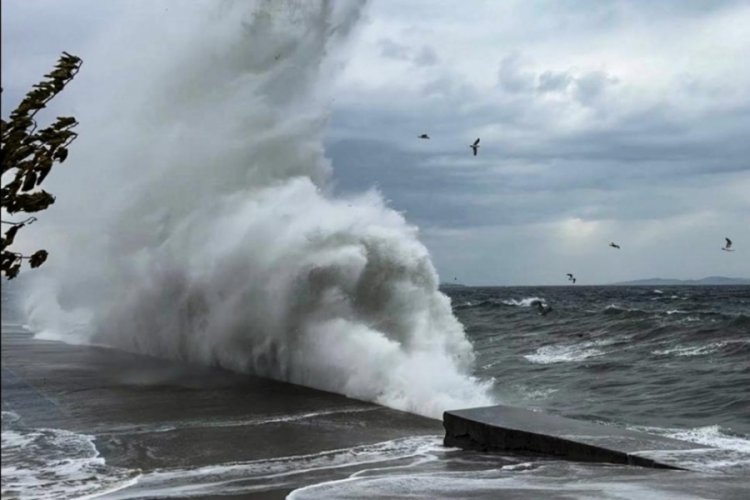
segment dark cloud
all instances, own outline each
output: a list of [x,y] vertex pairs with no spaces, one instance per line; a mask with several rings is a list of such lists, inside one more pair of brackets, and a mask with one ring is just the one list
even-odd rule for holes
[[434,156],[428,152],[402,151],[384,142],[365,140],[346,140],[330,143],[326,149],[334,165],[334,182],[338,193],[360,192],[374,187],[380,190],[395,209],[406,213],[410,221],[425,227],[446,227],[461,228],[548,223],[568,218],[583,218],[589,220],[656,220],[716,206],[716,200],[700,196],[701,192],[714,188],[745,172],[734,170],[707,170],[692,172],[680,165],[673,165],[670,169],[656,163],[635,163],[616,161],[549,161],[540,168],[538,163],[519,169],[510,162],[499,161],[499,166],[475,165],[450,167],[450,158],[443,164],[435,164],[429,160]]
[[537,91],[542,93],[549,92],[564,92],[570,85],[573,79],[567,72],[561,72],[545,71],[539,75],[537,89]]
[[[368,51],[352,54],[352,65],[361,64],[354,78],[337,87],[327,149],[334,165],[334,190],[343,194],[376,188],[411,222],[422,227],[440,268],[466,272],[468,282],[545,282],[543,275],[567,257],[556,252],[559,226],[567,221],[597,221],[596,238],[614,234],[634,240],[640,234],[649,245],[638,255],[639,273],[678,261],[671,256],[713,238],[713,232],[739,234],[750,225],[750,203],[745,193],[750,186],[750,95],[745,84],[749,74],[736,55],[748,47],[748,38],[739,32],[723,33],[728,19],[746,20],[748,2],[713,0],[665,0],[657,2],[562,2],[550,0],[479,4],[470,10],[451,3],[382,1],[371,4],[372,31],[365,39]],[[91,45],[117,14],[134,8],[131,2],[3,1],[3,110],[46,71],[62,49],[75,52]],[[576,246],[582,264],[600,267],[605,282],[608,267]],[[380,82],[381,67],[387,60],[399,62],[392,74],[402,76]],[[712,258],[701,255],[680,266],[708,270]],[[483,139],[479,156],[473,159],[467,146],[479,134]],[[567,237],[574,241],[585,236],[575,222]],[[86,65],[71,94],[90,76]],[[415,137],[427,131],[433,140],[420,141]],[[494,277],[485,273],[489,263],[498,270]],[[91,69],[95,59],[81,53]],[[727,267],[729,275],[743,268]],[[641,66],[653,71],[640,74]],[[722,273],[713,268],[705,274]]]

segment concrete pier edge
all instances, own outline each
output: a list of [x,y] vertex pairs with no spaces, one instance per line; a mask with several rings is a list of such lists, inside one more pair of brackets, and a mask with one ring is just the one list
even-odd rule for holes
[[484,451],[498,451],[541,455],[578,461],[620,464],[656,468],[686,470],[678,461],[665,458],[654,459],[647,456],[650,452],[676,452],[699,448],[695,444],[611,426],[565,418],[521,408],[497,405],[488,407],[446,411],[443,416],[443,425],[445,429],[444,445],[449,446]]

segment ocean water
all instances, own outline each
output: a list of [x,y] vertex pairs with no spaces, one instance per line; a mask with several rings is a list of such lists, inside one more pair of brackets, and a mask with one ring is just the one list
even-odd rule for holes
[[[726,449],[724,458],[706,462],[709,468],[750,470],[750,286],[595,287],[560,287],[451,287],[444,290],[451,298],[454,312],[464,325],[477,355],[475,375],[483,380],[493,380],[493,397],[507,404],[536,408],[568,417],[603,422]],[[543,317],[532,304],[537,299],[554,309]]]
[[82,498],[92,494],[102,494],[119,489],[133,483],[138,474],[134,471],[108,466],[95,447],[94,436],[81,434],[65,430],[51,428],[37,429],[24,426],[19,415],[9,411],[2,411],[2,474],[1,485],[3,498],[30,498],[50,500],[68,498]]
[[[685,473],[514,456],[501,453],[478,453],[442,447],[442,435],[416,435],[369,444],[259,460],[205,463],[196,447],[196,459],[154,469],[136,459],[127,465],[107,463],[97,447],[114,436],[129,435],[135,449],[142,447],[155,457],[163,453],[155,442],[169,443],[174,431],[199,433],[253,427],[260,433],[280,422],[308,421],[309,432],[316,432],[313,422],[329,413],[325,410],[260,419],[216,412],[207,420],[164,420],[132,427],[93,428],[88,432],[25,425],[24,421],[34,414],[19,415],[2,405],[2,493],[4,498],[197,498],[215,495],[250,495],[279,490],[288,491],[290,498],[349,498],[363,496],[433,498],[496,498],[502,491],[514,498],[704,498],[746,498],[749,490],[750,444],[747,379],[750,336],[747,312],[750,301],[750,287],[612,287],[466,288],[445,289],[476,353],[474,376],[489,388],[493,401],[538,409],[570,417],[643,430],[700,444],[676,460],[697,473]],[[27,331],[22,314],[7,306],[8,294],[3,292],[3,339]],[[165,384],[136,383],[145,398],[156,390],[166,399],[186,389]],[[337,411],[347,426],[361,426],[363,408],[355,407]],[[554,309],[542,317],[532,305],[538,299]],[[136,393],[130,392],[134,406],[142,406]],[[3,384],[14,382],[3,369]]]

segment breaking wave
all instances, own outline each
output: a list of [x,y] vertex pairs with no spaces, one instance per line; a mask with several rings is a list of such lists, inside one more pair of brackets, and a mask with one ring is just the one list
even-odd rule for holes
[[511,299],[503,300],[502,303],[506,305],[513,306],[526,307],[530,307],[538,302],[545,304],[545,300],[543,298],[535,297],[524,298],[519,300]]
[[[452,313],[449,299],[438,291],[438,278],[426,248],[418,240],[416,231],[374,191],[346,199],[333,198],[328,187],[332,171],[323,149],[330,76],[341,63],[341,51],[361,14],[361,2],[238,2],[196,2],[150,24],[140,17],[126,20],[122,30],[143,30],[137,35],[153,45],[154,51],[128,68],[139,75],[140,96],[121,108],[114,104],[105,112],[80,112],[81,138],[67,168],[86,178],[83,189],[58,189],[59,200],[69,199],[68,215],[80,216],[88,206],[104,206],[50,252],[63,263],[44,268],[28,306],[32,327],[47,338],[100,343],[140,353],[204,363],[315,387],[435,417],[447,408],[490,404],[486,386],[470,376],[474,355],[462,326]],[[127,94],[133,79],[116,79],[123,69],[114,68],[107,92]],[[108,60],[122,61],[109,45],[107,56],[87,61],[87,72],[105,71]],[[111,200],[90,193],[106,191],[114,179],[119,183]]]
[[29,498],[49,500],[70,498],[103,493],[120,489],[134,483],[138,477],[138,472],[106,465],[104,460],[94,446],[94,437],[58,429],[34,429],[24,427],[15,413],[2,411],[2,498]]
[[613,343],[609,341],[593,341],[576,344],[562,345],[549,345],[538,348],[535,352],[524,356],[524,358],[533,363],[542,364],[560,363],[581,361],[591,357],[600,356],[606,353],[599,347]]

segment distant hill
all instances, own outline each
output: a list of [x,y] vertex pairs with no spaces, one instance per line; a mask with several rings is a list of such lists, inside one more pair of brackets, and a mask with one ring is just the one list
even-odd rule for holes
[[438,288],[462,288],[466,287],[466,285],[458,283],[440,283]]
[[659,285],[663,286],[678,285],[728,285],[750,285],[750,279],[744,278],[733,278],[717,276],[711,276],[697,280],[682,280],[674,279],[654,278],[612,283],[612,285],[630,285],[635,286],[640,285],[655,286]]

